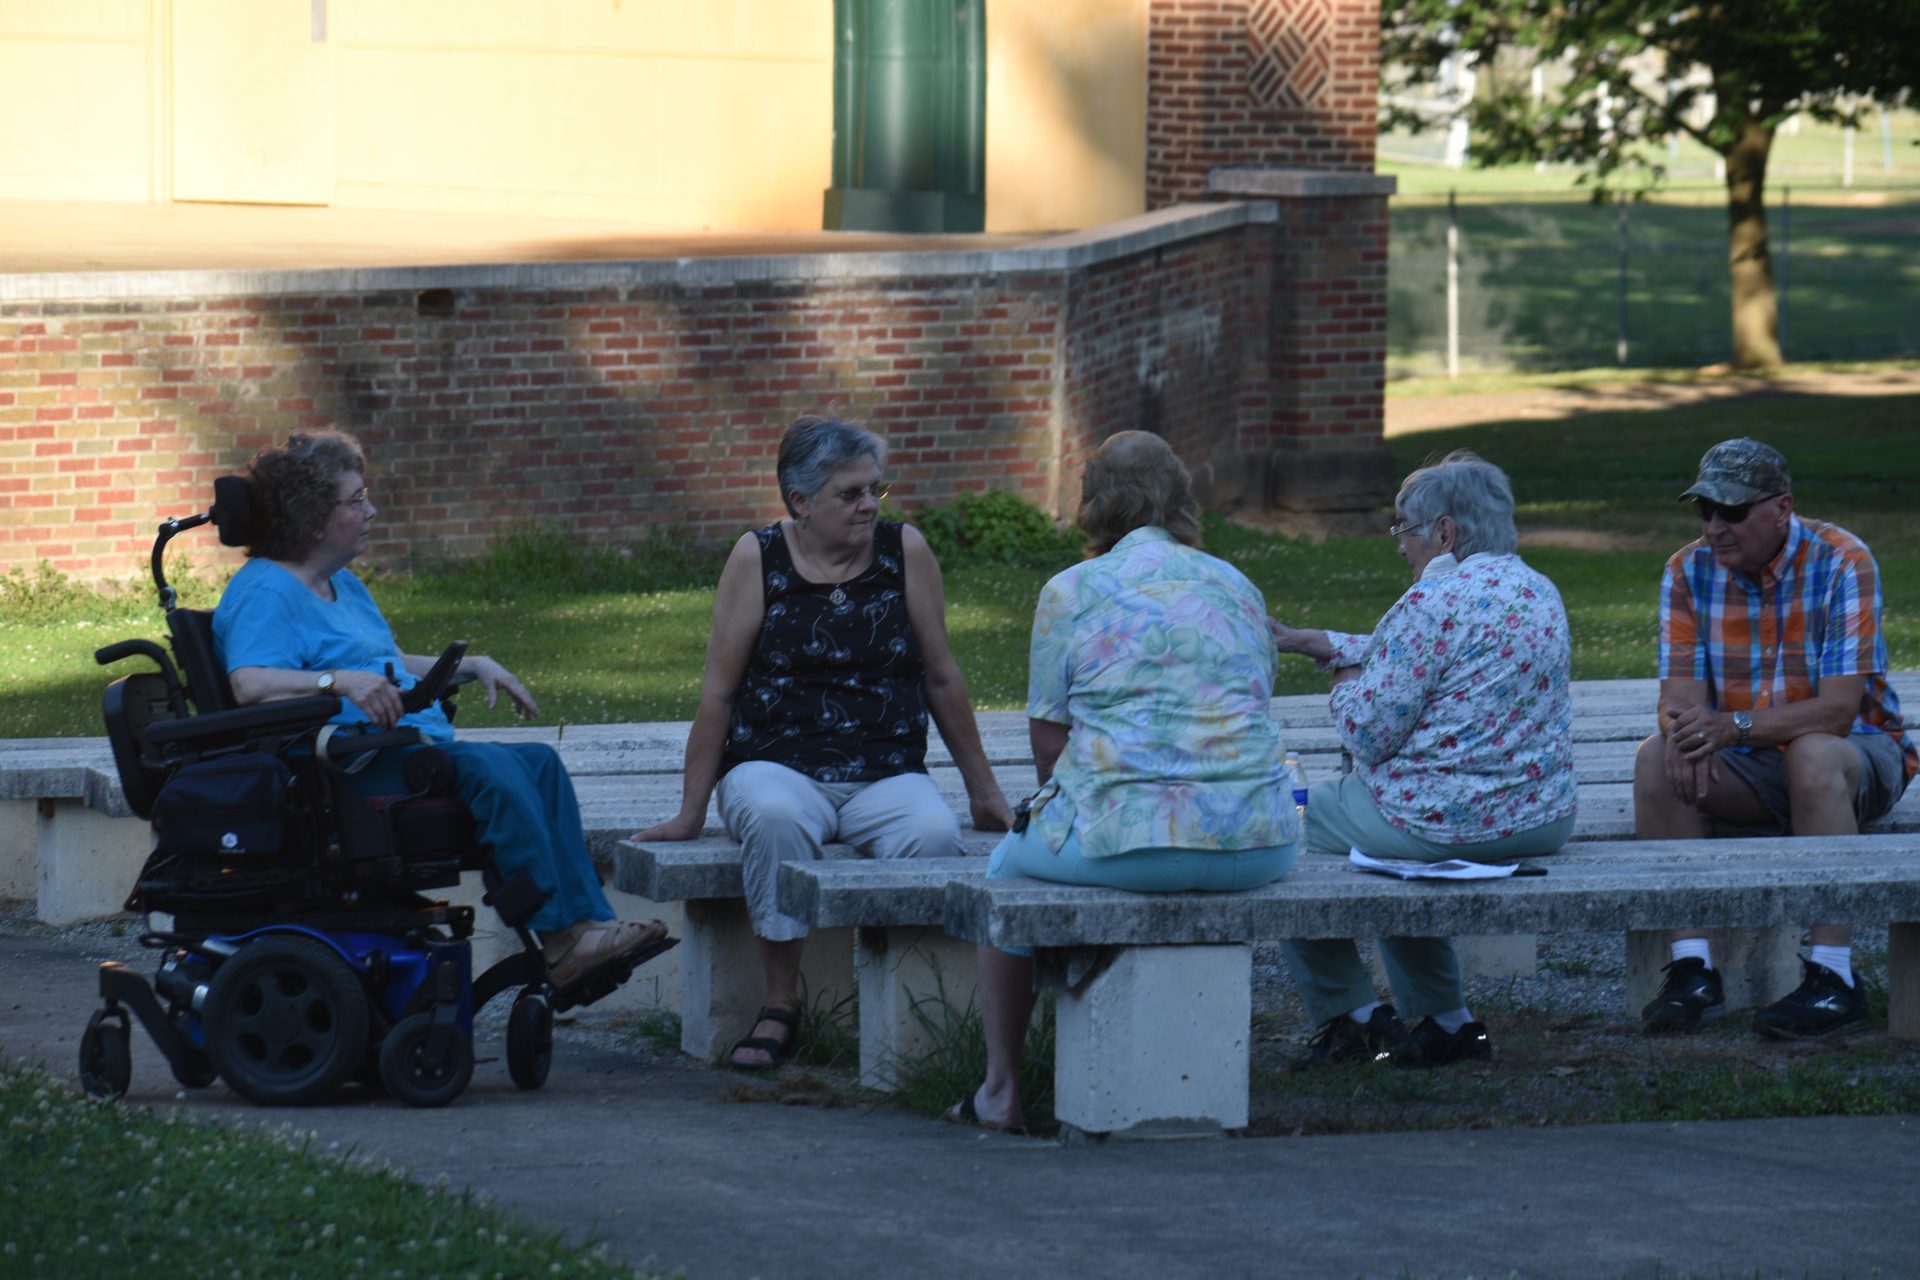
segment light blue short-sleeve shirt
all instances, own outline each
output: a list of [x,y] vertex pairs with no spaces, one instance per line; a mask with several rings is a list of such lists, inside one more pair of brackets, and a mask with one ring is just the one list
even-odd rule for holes
[[[404,657],[385,618],[360,580],[344,568],[329,579],[336,597],[331,603],[314,594],[292,573],[269,560],[251,559],[232,578],[214,613],[213,628],[222,664],[228,673],[246,666],[309,671],[361,671],[384,675],[390,668],[402,688],[411,688],[419,678],[406,670]],[[455,732],[438,705],[402,718],[430,741],[449,741]],[[366,716],[358,707],[343,699],[337,724],[365,724]]]
[[1086,857],[1099,858],[1147,847],[1232,851],[1286,844],[1298,835],[1297,813],[1284,768],[1284,751],[1269,709],[1277,661],[1261,592],[1237,570],[1215,557],[1178,543],[1163,529],[1149,526],[1129,532],[1109,552],[1057,574],[1043,589],[1036,609],[1030,649],[1029,717],[1070,726],[1069,737],[1032,827],[1056,851],[1076,831]]

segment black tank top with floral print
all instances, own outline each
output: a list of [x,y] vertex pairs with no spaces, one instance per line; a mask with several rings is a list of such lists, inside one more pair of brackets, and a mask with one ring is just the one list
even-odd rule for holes
[[765,612],[763,622],[732,714],[722,771],[751,759],[779,763],[823,782],[866,782],[910,772],[924,772],[928,722],[921,655],[908,617],[901,523],[876,522],[874,561],[864,572],[842,584],[808,582],[797,572],[780,522],[755,531],[761,552]]

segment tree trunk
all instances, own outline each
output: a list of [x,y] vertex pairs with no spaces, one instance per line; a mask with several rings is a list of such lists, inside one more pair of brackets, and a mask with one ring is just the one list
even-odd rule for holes
[[1783,362],[1778,340],[1776,295],[1766,222],[1764,188],[1773,130],[1751,116],[1739,123],[1733,143],[1725,154],[1729,223],[1729,252],[1731,295],[1732,364],[1737,369],[1765,369],[1779,366]]

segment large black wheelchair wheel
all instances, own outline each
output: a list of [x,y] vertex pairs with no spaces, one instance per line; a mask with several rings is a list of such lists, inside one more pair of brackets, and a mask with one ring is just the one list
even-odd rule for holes
[[409,1015],[391,1028],[380,1049],[380,1074],[390,1093],[409,1106],[425,1108],[444,1106],[462,1093],[470,1081],[475,1064],[471,1036],[457,1025],[447,1027],[434,1045],[434,1012],[427,1011]]
[[541,1087],[547,1079],[551,1066],[554,1022],[551,1004],[545,996],[536,992],[527,992],[518,997],[513,1004],[507,1024],[506,1053],[509,1076],[520,1089],[529,1090]]
[[79,1075],[84,1090],[89,1096],[116,1098],[123,1096],[130,1086],[132,1071],[129,1022],[123,1009],[115,1007],[98,1009],[92,1016],[79,1043]]
[[366,993],[357,974],[336,952],[311,938],[282,934],[250,942],[222,964],[210,984],[201,1019],[211,1065],[236,1092],[262,1105],[302,1105],[329,1094],[350,1076],[365,1050],[369,1015]]

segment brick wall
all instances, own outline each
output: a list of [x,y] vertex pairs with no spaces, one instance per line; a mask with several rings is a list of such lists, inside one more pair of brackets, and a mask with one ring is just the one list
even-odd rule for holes
[[906,510],[986,487],[1008,489],[1071,516],[1085,456],[1111,432],[1138,428],[1162,432],[1194,468],[1213,504],[1266,503],[1269,454],[1316,440],[1378,446],[1384,327],[1384,198],[1245,200],[1163,212],[1021,249],[955,253],[381,271],[102,278],[16,277],[0,285],[0,571],[41,561],[86,580],[137,575],[159,520],[205,508],[213,479],[293,429],[336,422],[358,433],[373,455],[369,481],[380,511],[369,559],[392,570],[479,552],[512,523],[555,524],[591,539],[624,545],[658,532],[718,543],[781,512],[772,466],[780,432],[795,414],[837,404],[889,438],[891,479]]
[[1377,0],[1149,0],[1146,201],[1149,210],[1203,197],[1212,169],[1256,167],[1372,172],[1377,124],[1379,9]]

